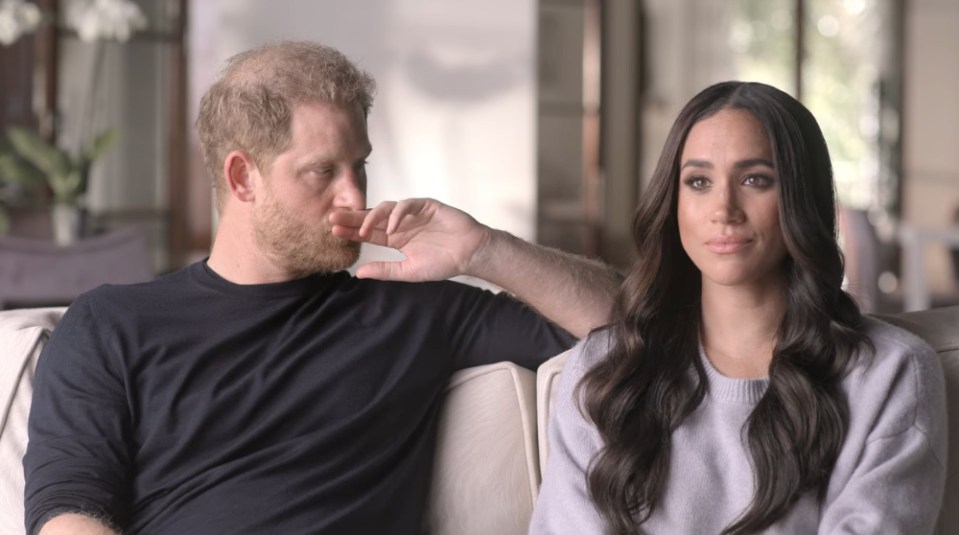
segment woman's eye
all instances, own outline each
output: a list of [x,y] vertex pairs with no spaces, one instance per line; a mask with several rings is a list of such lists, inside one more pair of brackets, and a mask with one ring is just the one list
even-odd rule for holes
[[694,190],[702,190],[708,187],[708,181],[705,177],[699,176],[691,176],[684,179],[684,184]]
[[742,183],[745,185],[757,187],[761,188],[765,188],[769,187],[774,183],[771,177],[763,175],[749,175],[744,178]]

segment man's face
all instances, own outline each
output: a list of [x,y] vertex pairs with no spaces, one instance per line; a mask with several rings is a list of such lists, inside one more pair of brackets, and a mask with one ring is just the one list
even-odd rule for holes
[[360,244],[333,237],[328,219],[330,212],[337,210],[360,210],[365,208],[366,179],[365,166],[371,147],[367,134],[365,117],[359,107],[349,108],[335,104],[321,102],[298,105],[294,108],[291,127],[292,141],[290,148],[276,156],[268,171],[262,171],[256,176],[258,193],[254,210],[254,233],[259,249],[278,267],[295,276],[345,269],[357,261]]

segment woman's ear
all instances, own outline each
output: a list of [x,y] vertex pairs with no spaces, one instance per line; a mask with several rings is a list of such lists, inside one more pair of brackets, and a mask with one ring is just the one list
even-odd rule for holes
[[224,160],[224,166],[223,173],[228,187],[231,194],[239,200],[243,202],[252,202],[255,198],[255,187],[253,176],[257,171],[257,167],[251,156],[247,153],[241,150],[234,150],[229,153]]

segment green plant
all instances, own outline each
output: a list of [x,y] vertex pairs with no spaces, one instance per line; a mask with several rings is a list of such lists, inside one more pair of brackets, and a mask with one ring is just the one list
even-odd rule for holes
[[16,204],[21,202],[39,189],[44,182],[41,172],[15,152],[7,139],[0,137],[0,235],[6,234],[9,230],[10,222],[6,209],[12,204]]
[[[116,142],[118,134],[117,129],[109,129],[97,136],[92,144],[75,155],[48,142],[34,130],[21,127],[10,127],[7,137],[13,149],[20,157],[38,170],[50,188],[55,203],[76,204],[87,191],[90,168],[94,160],[102,154]],[[13,173],[20,173],[21,178],[30,172],[22,164],[15,161],[10,165],[21,168]]]

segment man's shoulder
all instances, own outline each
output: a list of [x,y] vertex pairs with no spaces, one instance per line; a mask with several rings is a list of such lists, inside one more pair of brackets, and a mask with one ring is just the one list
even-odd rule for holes
[[70,304],[66,316],[70,319],[88,316],[93,320],[102,323],[106,322],[116,327],[129,324],[139,318],[160,316],[161,319],[186,307],[202,307],[210,301],[197,294],[197,286],[190,272],[196,267],[192,265],[143,282],[124,284],[104,284],[82,294]]
[[190,271],[195,267],[191,265],[181,269],[165,274],[148,281],[123,284],[104,284],[86,292],[79,297],[77,301],[86,301],[99,304],[108,303],[118,303],[148,299],[154,300],[172,297],[190,287]]
[[362,278],[351,276],[340,281],[341,288],[353,291],[359,291],[372,296],[383,296],[393,298],[412,298],[423,304],[438,300],[472,297],[492,297],[496,296],[507,297],[507,294],[457,280],[425,281],[415,282],[391,281]]

